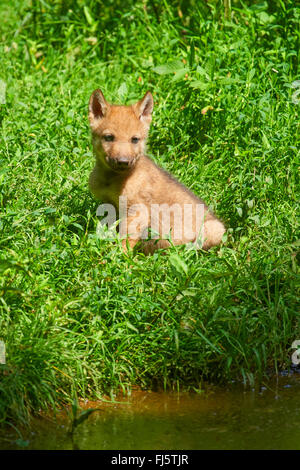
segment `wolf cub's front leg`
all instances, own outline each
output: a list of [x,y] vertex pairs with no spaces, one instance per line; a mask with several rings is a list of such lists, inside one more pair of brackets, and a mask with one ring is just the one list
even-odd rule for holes
[[209,220],[204,223],[204,240],[202,248],[205,250],[207,250],[212,247],[220,244],[222,240],[222,238],[226,230],[222,222],[217,219],[211,219],[213,220]]
[[124,220],[121,220],[120,227],[120,233],[122,240],[122,244],[123,250],[127,252],[127,245],[132,249],[147,236],[148,228],[149,224],[148,215],[142,212],[137,214],[133,205],[129,210],[132,215],[127,216]]

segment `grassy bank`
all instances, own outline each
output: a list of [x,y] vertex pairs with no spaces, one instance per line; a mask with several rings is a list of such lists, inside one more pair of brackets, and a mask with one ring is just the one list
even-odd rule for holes
[[[69,403],[74,395],[92,399],[136,384],[142,387],[199,387],[203,379],[219,382],[242,379],[247,383],[271,370],[289,367],[292,341],[300,339],[299,310],[296,293],[297,259],[297,133],[296,129],[299,109],[297,52],[299,48],[299,11],[292,1],[232,2],[232,10],[225,21],[223,3],[139,1],[118,2],[52,1],[1,1],[0,80],[6,92],[0,108],[1,132],[0,157],[0,338],[6,345],[6,365],[0,365],[0,421],[26,421],[30,412],[58,403]],[[153,159],[176,176],[209,204],[228,226],[227,239],[221,247],[205,252],[174,248],[165,256],[158,253],[151,257],[123,253],[119,244],[100,240],[96,235],[96,202],[88,192],[87,182],[93,163],[87,117],[87,102],[92,91],[99,86],[110,101],[128,103],[138,99],[149,89],[156,99],[148,150]]]

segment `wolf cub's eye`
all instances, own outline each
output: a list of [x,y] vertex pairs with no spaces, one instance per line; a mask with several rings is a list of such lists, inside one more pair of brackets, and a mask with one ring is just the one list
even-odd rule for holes
[[139,142],[140,138],[136,137],[132,137],[131,140],[132,143],[137,144]]
[[110,134],[107,134],[103,136],[104,140],[107,142],[112,142],[114,139],[114,135]]

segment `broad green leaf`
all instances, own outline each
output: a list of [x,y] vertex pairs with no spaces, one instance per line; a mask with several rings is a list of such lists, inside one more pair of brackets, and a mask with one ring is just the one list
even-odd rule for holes
[[191,87],[195,89],[206,90],[210,88],[211,87],[211,83],[210,82],[206,82],[198,80],[194,81],[193,80],[190,84]]
[[122,100],[126,97],[128,93],[128,89],[126,84],[124,81],[120,86],[117,91],[118,98],[121,100]]
[[269,149],[271,146],[264,132],[262,130],[262,140],[265,147]]
[[89,8],[85,5],[83,9],[84,11],[84,13],[88,23],[91,25],[95,22],[94,21],[91,15]]
[[171,254],[169,258],[170,262],[177,271],[182,274],[188,274],[188,268],[186,264],[178,254],[174,253],[172,254]]
[[173,73],[178,71],[184,68],[182,62],[178,60],[174,60],[176,61],[171,62],[161,65],[154,67],[152,70],[158,74],[163,75]]
[[175,82],[180,80],[183,79],[186,74],[187,72],[188,74],[188,69],[180,69],[182,70],[178,70],[172,78],[172,81]]
[[130,329],[136,332],[137,333],[139,333],[138,329],[133,326],[130,322],[126,321],[126,326]]

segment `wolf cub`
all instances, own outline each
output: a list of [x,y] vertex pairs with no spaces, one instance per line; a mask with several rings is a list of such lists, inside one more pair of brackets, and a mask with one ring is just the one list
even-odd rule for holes
[[192,243],[206,250],[220,243],[225,230],[223,223],[209,210],[205,203],[167,172],[155,164],[144,152],[153,108],[153,98],[149,90],[141,100],[130,106],[108,104],[101,90],[97,89],[92,94],[89,101],[89,119],[96,162],[95,166],[90,175],[89,184],[91,192],[104,203],[112,205],[116,211],[117,219],[121,218],[120,231],[124,251],[129,247],[133,248],[137,243],[145,254],[153,253],[156,249],[170,247],[170,242],[176,245]]

